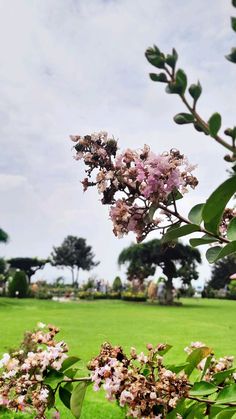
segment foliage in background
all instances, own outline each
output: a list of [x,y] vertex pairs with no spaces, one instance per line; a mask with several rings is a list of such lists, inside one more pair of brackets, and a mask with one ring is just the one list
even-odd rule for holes
[[192,279],[198,279],[197,263],[201,263],[201,256],[199,251],[181,243],[176,243],[175,246],[164,245],[160,240],[155,239],[148,242],[138,244],[134,244],[123,250],[120,254],[118,260],[118,264],[128,264],[127,273],[129,280],[137,279],[141,282],[150,275],[154,275],[157,265],[162,269],[163,273],[167,278],[166,285],[167,297],[166,295],[167,303],[170,304],[173,302],[173,295],[172,291],[173,287],[173,279],[178,278],[185,284],[190,284]]
[[34,258],[28,257],[17,257],[9,259],[8,260],[8,264],[9,262],[11,268],[15,269],[19,269],[23,271],[24,271],[27,276],[29,284],[31,281],[31,277],[40,269],[44,268],[45,264],[49,262],[49,260],[45,259],[39,259],[35,257]]
[[9,282],[8,287],[8,294],[11,298],[12,297],[24,298],[28,296],[28,284],[25,272],[18,270],[17,269],[13,277]]
[[52,265],[64,268],[69,268],[71,272],[72,278],[72,286],[78,287],[78,279],[79,269],[86,270],[90,270],[94,267],[100,263],[94,261],[94,255],[92,251],[92,247],[87,245],[85,239],[74,236],[68,235],[64,240],[60,246],[54,247],[51,256],[51,261]]

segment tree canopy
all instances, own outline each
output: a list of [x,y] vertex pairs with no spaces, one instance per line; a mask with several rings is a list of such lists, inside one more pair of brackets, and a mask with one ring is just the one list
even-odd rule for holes
[[86,239],[75,237],[77,236],[68,235],[64,240],[60,246],[53,248],[53,252],[51,254],[51,265],[64,268],[65,267],[71,269],[72,279],[72,286],[78,286],[78,275],[79,269],[85,270],[89,271],[100,263],[94,261],[94,255],[92,251],[92,247],[86,244]]
[[30,282],[32,275],[33,275],[40,269],[41,269],[50,261],[46,259],[42,259],[27,257],[15,257],[17,258],[12,258],[8,260],[9,265],[10,263],[11,268],[19,269],[23,271],[24,271],[28,278],[29,282]]
[[6,243],[9,239],[9,237],[7,233],[2,229],[0,227],[0,242]]
[[201,257],[200,252],[196,249],[178,242],[174,246],[167,244],[163,244],[159,239],[155,239],[148,242],[137,244],[133,244],[121,252],[118,259],[119,265],[128,264],[127,271],[127,276],[129,280],[137,279],[141,282],[150,275],[155,275],[156,267],[159,266],[167,277],[167,286],[168,302],[172,302],[172,297],[171,297],[173,284],[172,283],[173,278],[179,278],[185,284],[190,284],[192,279],[198,279],[197,263],[201,263]]
[[234,254],[216,262],[213,266],[211,272],[211,278],[207,285],[215,289],[219,289],[224,288],[230,283],[230,276],[235,273],[236,273],[236,258]]

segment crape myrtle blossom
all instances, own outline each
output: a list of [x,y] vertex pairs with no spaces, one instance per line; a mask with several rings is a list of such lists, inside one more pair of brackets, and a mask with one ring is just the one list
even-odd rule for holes
[[147,345],[148,351],[148,356],[143,353],[137,354],[135,348],[131,348],[131,357],[129,358],[125,355],[121,347],[113,347],[108,343],[104,343],[101,348],[100,354],[90,362],[88,367],[92,372],[92,380],[96,391],[102,387],[105,390],[108,401],[117,400],[120,406],[127,408],[127,416],[140,418],[144,417],[152,419],[155,418],[165,418],[167,413],[171,411],[177,404],[180,399],[187,396],[190,389],[187,377],[184,373],[176,374],[163,366],[163,359],[160,354],[167,346],[163,344],[153,347],[151,344]]
[[45,418],[45,412],[50,402],[50,392],[47,386],[43,381],[49,370],[60,370],[63,362],[67,357],[68,348],[64,341],[57,342],[54,337],[59,331],[59,329],[51,325],[46,326],[41,323],[38,330],[32,333],[26,333],[23,343],[18,351],[4,354],[0,362],[0,367],[2,370],[0,377],[0,405],[16,411],[32,411],[32,406],[36,414],[35,418]]
[[[163,228],[162,223],[166,217],[171,220],[163,208],[173,204],[177,193],[182,194],[186,193],[189,187],[195,188],[198,182],[192,173],[195,166],[191,166],[184,155],[175,149],[159,154],[154,154],[146,144],[142,150],[136,150],[126,149],[123,153],[118,153],[117,141],[113,138],[109,138],[107,132],[101,132],[83,136],[70,136],[71,140],[75,143],[74,148],[76,150],[75,159],[84,161],[87,175],[82,182],[85,191],[92,186],[96,186],[98,191],[102,195],[101,202],[110,205],[110,217],[113,223],[113,231],[116,236],[121,237],[131,231],[135,233],[139,242],[151,231],[159,228]],[[155,217],[155,212],[159,209],[159,214]]]

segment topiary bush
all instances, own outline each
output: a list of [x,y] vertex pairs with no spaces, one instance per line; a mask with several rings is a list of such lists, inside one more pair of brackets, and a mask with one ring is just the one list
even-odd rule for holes
[[26,275],[23,271],[17,270],[16,271],[12,279],[9,283],[8,289],[8,293],[9,297],[11,297],[26,298],[28,295],[28,284],[27,280]]

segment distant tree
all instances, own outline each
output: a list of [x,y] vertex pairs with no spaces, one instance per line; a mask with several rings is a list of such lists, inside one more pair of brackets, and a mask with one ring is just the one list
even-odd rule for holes
[[121,292],[123,287],[122,284],[121,278],[118,276],[117,275],[113,282],[112,287],[113,291],[117,292]]
[[31,277],[40,269],[41,269],[50,261],[46,259],[42,259],[27,257],[15,257],[17,258],[12,258],[8,260],[8,264],[9,263],[11,268],[23,270],[27,276],[29,284],[31,281]]
[[53,252],[51,254],[51,265],[63,268],[69,268],[71,272],[72,278],[72,285],[78,288],[78,275],[80,269],[89,271],[100,263],[94,261],[94,255],[92,251],[92,247],[87,245],[85,239],[70,235],[66,237],[61,245],[53,248]]
[[23,298],[27,297],[28,293],[28,284],[25,272],[17,269],[13,277],[9,283],[8,288],[8,293],[9,297],[16,297]]
[[0,258],[0,275],[3,275],[6,271],[7,266],[6,261],[2,258]]
[[211,278],[207,285],[208,286],[214,289],[218,289],[225,288],[230,282],[230,276],[235,273],[236,273],[236,256],[228,256],[216,262],[213,266],[211,272]]
[[173,300],[173,295],[172,291],[173,287],[173,278],[179,278],[185,284],[190,284],[192,279],[198,279],[197,263],[201,263],[201,256],[198,250],[178,242],[175,246],[163,245],[160,240],[155,239],[146,243],[134,244],[124,249],[119,256],[118,261],[119,264],[128,264],[127,273],[128,280],[138,279],[141,284],[150,275],[154,275],[157,266],[161,267],[163,274],[167,276],[166,287],[166,300],[167,304],[172,304]]
[[7,233],[3,230],[0,228],[0,242],[6,243],[9,239],[9,237]]

